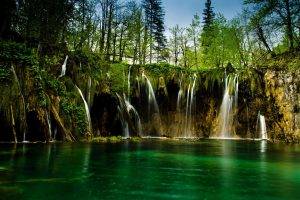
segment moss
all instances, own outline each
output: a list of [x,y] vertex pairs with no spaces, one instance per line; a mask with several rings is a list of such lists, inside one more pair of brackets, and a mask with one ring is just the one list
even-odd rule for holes
[[36,58],[34,54],[34,49],[28,48],[27,48],[25,44],[21,43],[11,42],[5,41],[1,41],[0,44],[0,58],[1,62],[12,62],[27,65],[29,65],[35,62],[35,58]]
[[84,107],[80,104],[75,104],[77,103],[73,100],[68,98],[62,98],[60,102],[60,106],[61,114],[65,117],[63,117],[67,123],[67,124],[72,125],[74,126],[72,127],[68,127],[72,129],[74,128],[75,133],[79,136],[82,137],[87,131],[88,123],[86,119],[86,115]]
[[142,141],[142,138],[138,137],[133,137],[129,139],[131,140],[129,141],[138,143]]
[[12,73],[9,67],[10,66],[8,66],[4,64],[0,64],[0,84],[3,85],[8,85],[12,83]]
[[111,137],[96,137],[91,140],[91,142],[96,143],[118,143],[124,141],[122,137],[120,136],[113,136]]

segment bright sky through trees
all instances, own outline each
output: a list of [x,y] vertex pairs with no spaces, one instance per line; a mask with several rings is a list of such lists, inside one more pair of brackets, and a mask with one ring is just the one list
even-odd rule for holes
[[[191,22],[193,17],[196,13],[200,14],[200,15],[202,19],[202,13],[204,8],[205,0],[162,0],[162,2],[166,12],[165,22],[167,27],[172,27],[176,25],[177,24],[180,26],[184,27],[188,26]],[[212,0],[212,4],[214,8],[215,13],[221,13],[228,19],[235,17],[238,13],[242,11],[243,1],[244,0]]]

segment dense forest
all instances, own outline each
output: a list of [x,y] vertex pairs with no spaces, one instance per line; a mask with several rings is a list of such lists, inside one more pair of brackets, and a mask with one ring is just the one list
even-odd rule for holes
[[[134,92],[130,86],[130,72],[137,74],[132,67],[147,69],[156,75],[167,73],[171,70],[180,70],[191,74],[197,71],[225,70],[254,68],[258,70],[271,66],[295,70],[299,69],[300,25],[300,0],[244,0],[244,11],[229,21],[220,13],[215,13],[212,0],[206,0],[203,13],[196,13],[188,27],[177,26],[167,28],[164,23],[165,11],[161,0],[144,0],[140,1],[130,0],[2,0],[0,11],[0,87],[1,91],[0,116],[1,129],[13,132],[2,136],[1,140],[25,141],[26,132],[37,132],[30,140],[52,140],[54,127],[49,126],[49,120],[58,127],[62,140],[74,141],[81,137],[106,136],[112,134],[95,126],[95,100],[104,93],[112,94],[114,99],[107,97],[103,103],[124,98],[116,95],[124,93],[130,96]],[[158,88],[164,84],[159,76],[156,84]],[[88,119],[87,110],[91,111],[93,125]],[[123,118],[132,118],[123,113]],[[109,121],[114,121],[108,116],[104,116]],[[31,123],[42,124],[37,127]],[[120,104],[128,103],[123,99]]]
[[[140,64],[166,62],[186,67],[223,67],[229,62],[238,67],[249,66],[255,63],[254,61],[268,54],[274,55],[293,50],[298,48],[300,39],[300,19],[299,14],[300,4],[298,0],[262,0],[256,1],[246,0],[244,11],[233,19],[228,20],[220,13],[215,13],[210,0],[206,1],[205,8],[201,15],[196,13],[189,27],[182,27],[178,26],[167,28],[164,24],[164,9],[160,0],[129,1],[113,0],[57,0],[53,1],[37,0],[24,1],[12,0],[4,0],[1,7],[0,37],[4,40],[8,40],[26,44],[26,46],[37,49],[39,55],[51,55],[70,51],[92,53],[96,54],[103,60],[113,62],[126,62],[136,64]],[[170,37],[166,38],[165,29],[170,29]]]

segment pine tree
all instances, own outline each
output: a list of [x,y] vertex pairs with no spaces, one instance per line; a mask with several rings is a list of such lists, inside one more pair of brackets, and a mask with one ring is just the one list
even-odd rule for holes
[[212,5],[211,4],[211,0],[207,0],[205,4],[205,8],[203,12],[204,17],[203,18],[203,30],[201,36],[201,44],[203,48],[203,52],[206,53],[211,45],[214,37],[213,32],[213,27],[215,14],[214,14]]
[[203,18],[204,21],[202,22],[204,23],[203,30],[205,31],[211,28],[212,25],[214,20],[215,15],[213,11],[213,8],[211,4],[211,0],[207,0],[205,4],[205,8],[203,12],[204,17]]
[[14,15],[15,15],[16,7],[16,1],[14,0],[2,0],[0,8],[0,38],[5,37],[8,35],[11,30],[12,23]]
[[[165,47],[166,40],[164,34],[165,29],[164,26],[164,18],[165,14],[163,9],[161,0],[143,0],[143,6],[145,14],[146,27],[149,32],[150,38],[151,39],[150,46],[150,63],[152,62],[153,54],[153,49],[155,48],[159,55],[160,57],[160,54]],[[154,42],[156,42],[156,45],[154,45]],[[154,39],[154,41],[151,40]]]

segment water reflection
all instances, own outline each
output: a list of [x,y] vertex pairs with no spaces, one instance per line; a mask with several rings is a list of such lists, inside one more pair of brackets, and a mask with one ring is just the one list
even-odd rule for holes
[[168,141],[151,140],[139,143],[132,143],[128,142],[116,144],[36,144],[8,145],[2,146],[0,161],[0,195],[6,194],[5,199],[62,199],[115,199],[168,199],[172,198],[183,199],[286,199],[298,199],[300,195],[299,189],[300,185],[300,173],[299,168],[300,158],[299,147],[271,144],[266,141],[224,141],[220,140],[184,141]]

